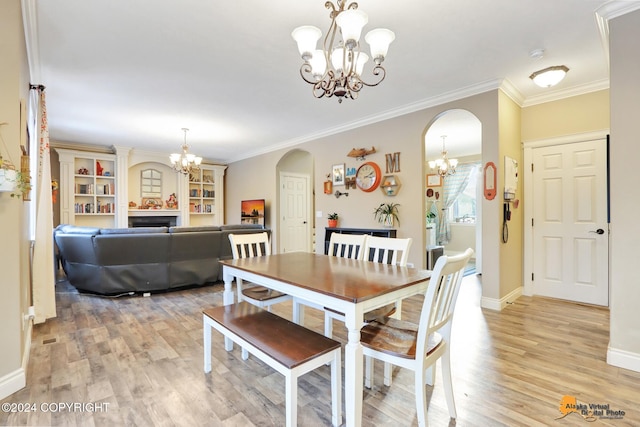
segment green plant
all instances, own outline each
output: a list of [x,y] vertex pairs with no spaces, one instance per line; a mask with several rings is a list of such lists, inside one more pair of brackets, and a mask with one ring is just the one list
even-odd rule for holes
[[435,222],[436,216],[437,215],[433,212],[427,212],[426,216],[427,220],[427,222],[432,223],[430,222]]
[[327,218],[330,220],[338,220],[338,214],[334,212],[335,213],[330,213]]
[[16,176],[16,192],[10,194],[11,197],[20,197],[31,190],[30,177],[31,176],[27,175],[20,171],[17,171]]
[[374,216],[376,220],[380,223],[384,224],[385,222],[389,222],[389,217],[396,221],[400,224],[398,213],[398,206],[401,206],[397,203],[381,203],[374,211]]

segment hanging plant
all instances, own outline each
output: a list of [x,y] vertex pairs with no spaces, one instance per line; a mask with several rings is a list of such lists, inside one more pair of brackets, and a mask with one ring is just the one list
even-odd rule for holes
[[3,159],[0,154],[0,191],[7,192],[11,192],[11,197],[19,197],[31,190],[30,176],[20,171],[17,171],[11,162]]

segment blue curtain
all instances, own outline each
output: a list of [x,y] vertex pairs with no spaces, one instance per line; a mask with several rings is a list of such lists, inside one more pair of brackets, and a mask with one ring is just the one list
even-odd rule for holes
[[440,207],[441,211],[438,217],[437,228],[437,239],[438,245],[446,245],[450,240],[450,229],[447,212],[462,192],[464,191],[468,184],[470,175],[474,168],[478,165],[474,163],[465,163],[457,166],[455,174],[444,177],[443,192],[443,199]]

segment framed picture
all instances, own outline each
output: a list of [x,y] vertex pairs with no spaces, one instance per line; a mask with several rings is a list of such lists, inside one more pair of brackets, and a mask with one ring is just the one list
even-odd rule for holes
[[337,164],[332,166],[332,181],[334,186],[339,185],[345,185],[345,164]]
[[442,177],[438,174],[428,174],[426,177],[426,186],[429,187],[441,187],[442,185]]

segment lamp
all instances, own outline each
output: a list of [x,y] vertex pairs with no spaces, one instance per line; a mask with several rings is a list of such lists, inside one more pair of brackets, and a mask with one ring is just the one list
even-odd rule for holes
[[[328,0],[324,6],[330,10],[331,25],[324,39],[322,50],[316,50],[316,45],[322,34],[321,30],[313,26],[302,26],[294,29],[291,35],[297,43],[299,52],[304,62],[300,69],[302,79],[313,86],[313,94],[316,98],[336,96],[340,104],[344,98],[356,99],[361,89],[365,86],[373,87],[382,82],[386,76],[386,71],[381,65],[387,54],[389,45],[395,38],[395,34],[387,29],[374,29],[366,34],[365,39],[370,46],[371,57],[374,62],[372,73],[376,80],[370,83],[363,80],[361,76],[369,56],[360,50],[360,38],[362,30],[369,20],[367,14],[359,10],[356,1],[346,5],[346,0],[337,0],[337,6]],[[335,37],[339,33],[340,37]]]
[[569,68],[563,65],[553,66],[532,73],[530,77],[536,85],[541,87],[546,88],[554,86],[564,79],[566,74],[569,70]]
[[189,146],[186,141],[186,136],[189,129],[187,128],[181,128],[184,133],[184,142],[181,147],[182,151],[181,153],[174,153],[170,155],[170,161],[172,165],[173,169],[186,175],[195,170],[198,170],[200,165],[202,161],[202,158],[189,153],[188,152]]
[[458,159],[449,159],[447,156],[447,152],[445,149],[445,141],[446,135],[442,135],[443,144],[442,153],[442,158],[438,159],[434,161],[428,161],[430,168],[435,169],[437,168],[437,172],[440,176],[444,177],[447,175],[451,175],[455,173],[455,169],[458,163]]

